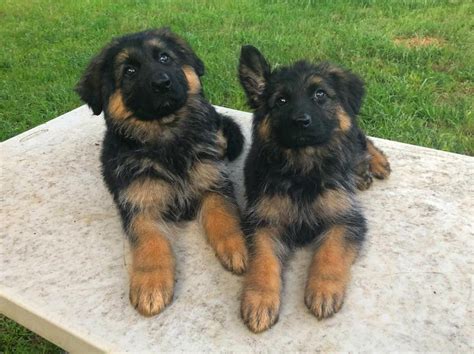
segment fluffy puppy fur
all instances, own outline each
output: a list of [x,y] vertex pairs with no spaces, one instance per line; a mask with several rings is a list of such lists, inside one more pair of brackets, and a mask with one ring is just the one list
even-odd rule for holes
[[331,316],[341,308],[349,279],[350,269],[362,245],[366,232],[366,222],[356,197],[356,188],[364,189],[371,185],[372,177],[385,178],[390,172],[388,161],[358,127],[356,117],[360,109],[364,92],[363,80],[350,72],[328,63],[314,64],[304,61],[272,71],[262,54],[253,46],[243,46],[240,59],[239,76],[250,106],[254,109],[253,126],[253,141],[245,165],[245,181],[247,204],[244,228],[249,237],[250,259],[241,299],[241,316],[251,331],[260,332],[272,326],[278,319],[284,262],[290,251],[296,247],[311,244],[315,249],[307,280],[304,301],[309,310],[319,319]]
[[200,212],[202,225],[210,243],[224,267],[235,273],[241,273],[246,269],[247,255],[244,238],[240,228],[240,218],[231,182],[228,178],[223,158],[235,159],[242,151],[243,137],[238,126],[230,118],[219,115],[205,99],[202,91],[200,78],[204,73],[204,65],[185,41],[166,28],[127,35],[115,39],[93,58],[76,88],[77,92],[97,116],[103,112],[107,128],[103,142],[101,160],[104,180],[121,214],[124,229],[131,244],[133,258],[130,277],[130,302],[142,315],[150,316],[159,313],[172,301],[175,279],[175,262],[171,246],[165,232],[172,223],[192,219]]

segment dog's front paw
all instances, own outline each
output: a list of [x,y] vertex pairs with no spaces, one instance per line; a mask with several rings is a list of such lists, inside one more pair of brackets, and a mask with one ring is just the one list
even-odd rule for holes
[[371,161],[369,166],[371,174],[376,178],[379,179],[384,179],[388,178],[391,172],[391,169],[390,164],[386,156],[380,152],[375,156],[373,157]]
[[371,164],[371,172],[373,176],[379,179],[384,179],[388,178],[391,172],[391,168],[389,163],[386,159],[384,163],[375,163]]
[[245,290],[242,296],[241,305],[241,315],[244,322],[251,331],[255,333],[261,332],[271,327],[278,319],[280,304],[280,295],[276,292],[257,290]]
[[216,249],[216,253],[218,258],[223,266],[228,270],[236,274],[240,274],[244,273],[247,267],[247,263],[248,257],[247,249],[245,243],[243,234],[237,233],[226,237],[217,245]]
[[367,171],[361,175],[357,175],[356,178],[356,185],[359,190],[363,191],[368,189],[372,185],[373,181],[372,175]]
[[174,284],[174,279],[172,274],[165,274],[168,272],[150,271],[134,271],[131,276],[130,283],[130,291],[129,295],[131,304],[136,308],[139,313],[145,316],[152,316],[161,312],[166,306],[170,304],[173,298]]
[[374,142],[367,138],[367,151],[370,157],[369,166],[369,170],[372,175],[376,178],[381,179],[387,179],[391,172],[390,164],[387,157],[383,152],[383,151],[378,148],[374,145]]
[[307,285],[305,293],[305,303],[308,309],[320,320],[331,316],[340,310],[343,304],[345,292],[345,284],[343,281],[335,280],[317,280]]

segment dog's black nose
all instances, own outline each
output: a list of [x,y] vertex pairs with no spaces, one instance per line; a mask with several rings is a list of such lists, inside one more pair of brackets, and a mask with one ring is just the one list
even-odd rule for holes
[[296,124],[301,127],[306,128],[311,125],[311,118],[309,114],[305,113],[294,118]]
[[169,75],[165,73],[163,73],[158,76],[152,79],[151,83],[152,89],[156,92],[160,92],[168,90],[171,86],[171,81]]

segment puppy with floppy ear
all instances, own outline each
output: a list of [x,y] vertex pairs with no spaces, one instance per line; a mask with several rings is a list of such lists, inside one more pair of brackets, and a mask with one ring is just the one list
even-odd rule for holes
[[175,262],[169,236],[169,226],[178,222],[192,219],[199,214],[207,238],[223,266],[234,273],[240,274],[246,269],[247,253],[240,225],[239,211],[234,197],[233,186],[227,175],[224,158],[235,159],[242,151],[243,137],[237,124],[227,117],[219,115],[203,96],[200,78],[204,73],[204,65],[184,40],[166,28],[127,35],[113,40],[91,61],[76,88],[77,92],[97,116],[103,112],[107,127],[102,148],[101,161],[104,180],[121,214],[124,229],[130,241],[132,250],[132,264],[130,278],[130,302],[142,315],[149,316],[159,313],[172,301],[175,281]]
[[[247,207],[244,219],[244,230],[248,235],[250,254],[249,269],[246,275],[241,300],[241,316],[251,331],[260,332],[269,328],[277,321],[281,302],[282,276],[285,260],[293,248],[311,244],[315,250],[308,274],[304,301],[309,310],[319,319],[331,316],[341,308],[350,276],[350,269],[362,245],[366,232],[366,222],[356,197],[356,188],[366,188],[371,181],[372,171],[376,177],[385,178],[390,171],[385,156],[368,140],[358,126],[356,117],[361,107],[364,90],[363,81],[352,73],[328,63],[314,64],[304,61],[272,71],[262,54],[253,46],[243,46],[240,59],[239,76],[250,106],[254,109],[253,124],[253,141],[244,167]],[[369,182],[361,183],[367,176],[371,178]]]

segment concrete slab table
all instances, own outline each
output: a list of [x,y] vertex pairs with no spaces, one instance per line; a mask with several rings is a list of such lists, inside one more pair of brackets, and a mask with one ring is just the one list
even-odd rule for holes
[[[390,157],[394,172],[388,181],[376,182],[370,190],[360,194],[367,216],[370,230],[363,254],[353,269],[353,277],[343,309],[335,317],[319,322],[306,310],[303,300],[304,283],[310,255],[307,250],[300,250],[290,263],[286,278],[280,321],[271,330],[259,335],[251,334],[239,319],[239,295],[242,279],[223,270],[195,223],[189,223],[174,240],[178,263],[175,301],[164,313],[152,318],[140,317],[128,302],[127,247],[116,209],[102,182],[98,160],[104,123],[84,106],[17,136],[1,144],[1,196],[0,309],[2,313],[71,352],[206,351],[395,351],[408,350],[462,352],[473,352],[473,202],[474,158],[378,139],[374,140]],[[251,116],[247,113],[220,108],[234,117],[244,128],[248,142]],[[230,166],[242,201],[242,157]]]

